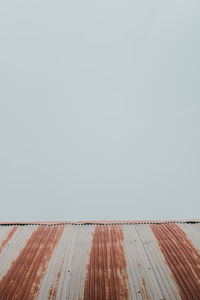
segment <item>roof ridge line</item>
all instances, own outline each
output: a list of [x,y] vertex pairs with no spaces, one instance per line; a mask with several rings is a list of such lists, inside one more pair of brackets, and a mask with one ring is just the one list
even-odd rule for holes
[[7,222],[3,223],[4,222],[0,223],[0,226],[18,226],[37,225],[47,226],[64,225],[129,225],[148,224],[157,224],[157,225],[161,224],[180,223],[185,224],[183,223],[194,224],[200,223],[200,220],[183,220],[161,221],[153,220],[151,221],[101,221],[87,221],[73,222],[68,221],[52,222],[10,222],[12,223]]

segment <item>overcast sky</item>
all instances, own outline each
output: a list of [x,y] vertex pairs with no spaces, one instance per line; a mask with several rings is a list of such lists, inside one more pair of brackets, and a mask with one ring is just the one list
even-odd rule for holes
[[200,0],[169,0],[165,1],[107,0],[96,1],[92,0],[59,1],[45,0],[12,0],[1,2],[0,7],[0,197],[1,204],[0,221],[65,220],[85,220],[172,219],[199,218],[200,205]]

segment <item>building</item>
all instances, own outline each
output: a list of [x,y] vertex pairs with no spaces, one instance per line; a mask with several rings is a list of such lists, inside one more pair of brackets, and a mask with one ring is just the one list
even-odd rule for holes
[[191,299],[200,300],[200,221],[164,221],[160,222],[152,221],[130,222],[87,222],[71,223],[67,222],[14,224],[0,224],[0,300],[20,299],[42,299],[97,300],[151,299],[156,300]]

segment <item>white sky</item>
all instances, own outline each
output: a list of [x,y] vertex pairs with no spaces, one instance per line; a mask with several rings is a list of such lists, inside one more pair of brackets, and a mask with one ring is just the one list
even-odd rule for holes
[[0,7],[0,196],[1,205],[0,221],[50,220],[171,219],[199,218],[200,202],[200,1],[172,0],[168,1],[104,0],[99,1],[89,0],[62,1],[42,0],[12,0],[1,2]]

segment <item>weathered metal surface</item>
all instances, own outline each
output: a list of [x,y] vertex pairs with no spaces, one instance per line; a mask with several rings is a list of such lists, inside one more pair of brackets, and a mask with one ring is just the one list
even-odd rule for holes
[[12,262],[11,266],[7,272],[3,277],[0,282],[0,299],[33,299],[37,296],[42,278],[44,276],[47,264],[58,241],[59,240],[63,230],[63,225],[59,226],[49,227],[39,226],[33,233],[25,246],[15,261]]
[[8,233],[6,237],[3,241],[1,241],[0,249],[0,253],[1,253],[3,249],[9,242],[13,235],[17,229],[17,226],[12,226],[10,231]]
[[200,255],[198,250],[196,249],[188,238],[185,232],[184,232],[175,224],[164,224],[160,225],[150,225],[159,243],[162,252],[171,271],[179,289],[181,297],[186,300],[191,299],[200,299]]
[[127,270],[128,268],[128,276],[130,289],[133,299],[180,299],[179,292],[177,287],[170,275],[171,275],[169,267],[165,263],[165,259],[161,252],[157,241],[149,225],[145,224],[141,225],[134,225],[136,226],[125,225],[123,226],[124,238],[125,236],[124,245],[127,259],[128,263]]
[[186,222],[142,221],[130,222],[98,222],[92,224],[87,222],[75,223],[66,222],[22,224],[0,225],[0,300],[9,300],[14,299],[21,300],[38,299],[43,300],[47,299],[92,300],[133,300],[137,299],[152,300],[200,299],[200,225],[199,221]]
[[195,247],[196,248],[200,251],[200,223],[198,224],[199,223],[193,224],[184,224],[180,223],[182,224],[177,224],[177,226],[179,226],[186,234],[188,238]]
[[61,238],[54,252],[50,261],[44,278],[40,288],[40,292],[38,296],[39,300],[48,299],[79,299],[83,297],[84,285],[85,280],[87,272],[87,268],[86,267],[88,263],[91,246],[92,234],[94,230],[94,226],[66,225]]
[[[18,257],[21,252],[24,248],[27,242],[32,234],[37,228],[39,226],[18,226],[17,230],[15,232],[12,237],[6,245],[5,245],[0,254],[0,283],[1,279],[5,276],[12,265],[12,264]],[[12,230],[12,226],[5,226],[7,227],[2,226],[1,228],[0,226],[0,237],[3,231],[3,235],[4,233],[5,228],[8,229],[7,234],[8,235],[10,230]],[[0,286],[0,292],[2,289],[2,287],[5,291],[5,286],[4,288],[1,282]]]
[[84,296],[84,300],[91,300],[95,299],[104,300],[118,300],[122,299],[126,300],[130,299],[129,295],[128,282],[126,267],[127,266],[126,259],[124,251],[123,243],[124,237],[122,227],[118,225],[97,225],[94,231],[91,250],[90,255],[90,260],[88,266],[88,270],[87,277],[85,281]]

